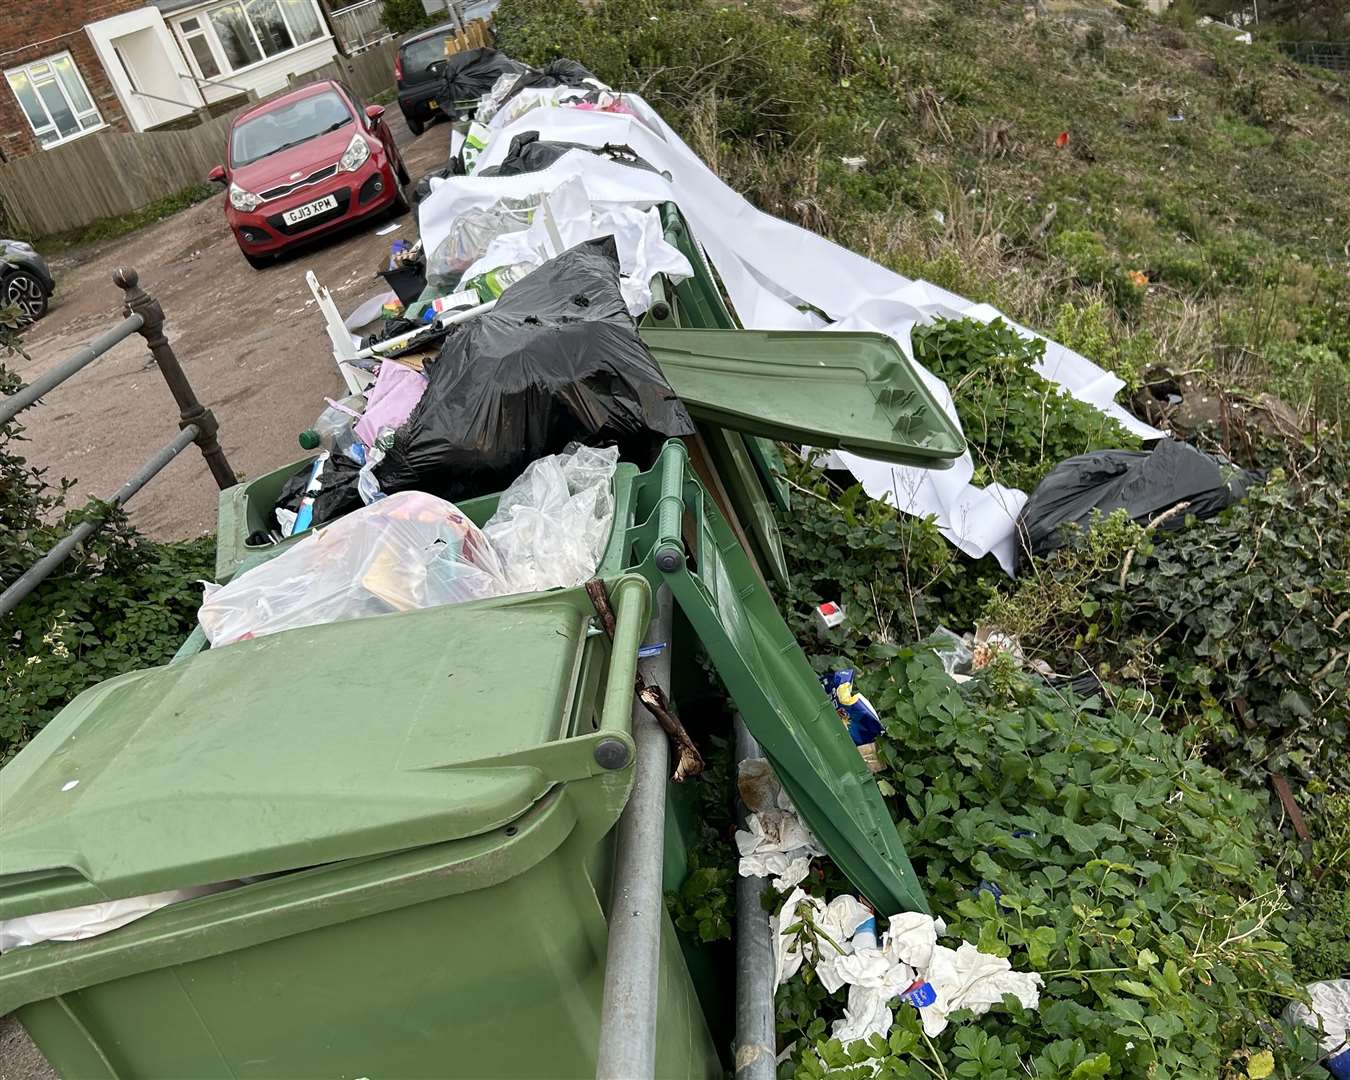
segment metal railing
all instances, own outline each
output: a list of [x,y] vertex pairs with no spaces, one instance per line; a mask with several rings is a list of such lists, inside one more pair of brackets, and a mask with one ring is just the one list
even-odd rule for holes
[[1301,42],[1281,42],[1278,46],[1282,52],[1298,62],[1342,72],[1350,72],[1350,42],[1325,42],[1303,41]]
[[343,48],[348,53],[358,52],[393,36],[391,31],[384,25],[382,0],[361,0],[361,2],[333,11],[330,16],[331,25]]
[[197,443],[217,485],[223,490],[238,482],[217,439],[218,425],[213,413],[200,403],[163,331],[164,315],[160,304],[140,288],[137,271],[120,266],[112,275],[113,283],[123,290],[125,319],[21,390],[0,401],[0,427],[132,334],[142,335],[180,410],[180,433],[156,453],[106,502],[94,506],[102,511],[80,523],[0,594],[0,618],[10,613],[67,559],[72,552],[105,524],[110,514],[130,500],[138,491],[191,444]]

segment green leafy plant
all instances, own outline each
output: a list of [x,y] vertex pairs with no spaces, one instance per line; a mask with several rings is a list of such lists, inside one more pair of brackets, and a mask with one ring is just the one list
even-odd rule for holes
[[429,15],[420,0],[384,0],[382,9],[384,25],[392,34],[401,35],[431,24],[438,20],[439,16]]
[[[1312,1075],[1316,1041],[1272,1018],[1298,991],[1287,949],[1271,929],[1287,905],[1273,874],[1260,861],[1256,836],[1257,800],[1187,753],[1140,695],[1114,705],[1076,700],[1014,670],[958,687],[927,649],[894,649],[868,686],[886,729],[877,746],[897,823],[936,913],[948,922],[949,933],[1043,976],[1046,985],[1037,1011],[1024,1010],[1010,1000],[974,1024],[956,1023],[934,1041],[922,1037],[907,1006],[901,1005],[889,1039],[850,1049],[825,1041],[800,1046],[794,1057],[800,1077],[878,1056],[882,1075],[999,1077],[1031,1074],[1056,1077],[1241,1074],[1255,1057],[1270,1051],[1281,1075]],[[838,1015],[839,1002],[801,1000],[818,1015]],[[810,1020],[789,1022],[809,1033]],[[780,994],[780,1009],[796,999]]]
[[1044,340],[1024,337],[1000,319],[986,324],[967,319],[942,321],[914,328],[912,338],[916,360],[946,382],[955,400],[957,411],[977,465],[974,483],[996,482],[1030,491],[1054,465],[1065,458],[1101,448],[1137,448],[1138,440],[1097,408],[1079,401],[1038,374],[1034,368],[1046,353]]
[[[1102,675],[1151,689],[1168,719],[1216,763],[1260,789],[1269,769],[1310,778],[1350,750],[1350,714],[1344,701],[1350,657],[1345,618],[1340,616],[1350,579],[1350,494],[1332,478],[1318,478],[1298,488],[1277,476],[1219,517],[1133,539],[1102,537],[1097,549],[1120,553],[1086,575],[1081,550],[1041,559],[1011,599],[992,605],[992,617],[1008,616],[1027,647],[1057,667],[1090,662]],[[1350,773],[1334,769],[1323,777],[1332,786],[1350,790]],[[1068,585],[1080,599],[1076,606],[1047,599]]]
[[[212,575],[214,544],[209,539],[177,544],[156,544],[137,534],[120,513],[114,513],[106,526],[87,542],[12,613],[0,620],[5,649],[0,658],[0,763],[12,756],[81,690],[112,675],[168,661],[191,629],[200,600],[199,580]],[[49,488],[41,470],[32,466],[17,452],[22,428],[14,421],[0,429],[0,583],[8,584],[46,553],[74,524],[100,509],[96,503],[62,513],[69,484]],[[22,383],[0,363],[0,393],[14,393]]]

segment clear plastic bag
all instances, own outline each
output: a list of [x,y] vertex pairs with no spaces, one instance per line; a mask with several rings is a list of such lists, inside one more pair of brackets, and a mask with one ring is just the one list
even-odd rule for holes
[[522,592],[580,585],[594,575],[613,526],[614,508],[611,485],[618,458],[618,447],[598,449],[572,443],[562,454],[548,456],[532,462],[501,496],[498,509],[482,530],[496,551],[512,592]]
[[529,227],[538,204],[538,199],[507,198],[485,208],[469,210],[456,219],[445,239],[430,252],[427,263],[428,279],[447,277],[460,274],[484,254],[493,240],[502,235],[523,230]]
[[223,586],[209,586],[198,618],[213,647],[289,629],[490,597],[511,591],[497,556],[484,534],[452,504],[423,492],[405,491],[354,511],[315,532],[286,551]]
[[499,76],[488,93],[481,98],[474,119],[481,124],[488,124],[497,113],[524,72],[506,72]]

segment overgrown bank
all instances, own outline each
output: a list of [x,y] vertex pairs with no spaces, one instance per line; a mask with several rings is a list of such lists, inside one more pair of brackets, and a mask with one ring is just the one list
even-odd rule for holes
[[[848,1049],[824,1041],[844,1002],[801,973],[778,992],[784,1074],[816,1075],[857,1063],[857,1076],[1248,1076],[1316,1074],[1316,1042],[1277,1018],[1307,980],[1350,976],[1350,828],[1344,596],[1350,557],[1341,419],[1350,382],[1350,299],[1345,230],[1350,192],[1338,179],[1350,142],[1347,83],[1226,35],[1106,4],[1072,17],[1047,17],[995,2],[865,5],[836,0],[799,5],[508,0],[498,14],[501,47],[531,62],[573,55],[614,85],[641,90],[712,167],[764,209],[803,224],[896,269],[991,303],[1118,373],[1136,412],[1265,475],[1249,498],[1220,517],[1166,532],[1112,517],[1012,582],[990,560],[974,563],[955,552],[931,523],[898,516],[840,478],[799,469],[795,511],[781,521],[794,580],[784,605],[816,663],[854,665],[885,722],[880,780],[936,909],[956,934],[1046,978],[1038,1012],[1010,1007],[927,1040],[903,1005],[888,1043]],[[1036,350],[1003,327],[953,323],[919,330],[915,354],[951,386],[977,463],[977,479],[1030,488],[1063,457],[1132,441],[1093,410],[1056,396],[1029,370]],[[965,632],[982,623],[1007,629],[1055,678],[1012,669],[1009,658],[959,691],[917,643],[942,626]],[[848,627],[822,643],[806,616],[821,599],[843,600]],[[1272,775],[1287,779],[1310,833],[1305,840],[1270,787]],[[827,864],[807,887],[826,896],[851,889]],[[697,901],[719,910],[716,886]]]

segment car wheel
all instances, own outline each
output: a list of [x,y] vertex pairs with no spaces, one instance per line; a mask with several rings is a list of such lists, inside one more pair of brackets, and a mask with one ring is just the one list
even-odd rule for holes
[[30,323],[41,318],[46,314],[48,307],[48,295],[40,280],[33,274],[26,270],[16,269],[3,277],[3,286],[0,290],[0,307],[13,306],[19,310],[22,323]]
[[403,186],[406,181],[401,181],[399,186],[397,187],[395,196],[390,205],[390,215],[396,217],[400,217],[408,213],[411,209],[411,205]]
[[396,171],[398,182],[405,187],[411,183],[411,177],[401,156],[397,163]]
[[408,128],[414,137],[422,135],[425,129],[425,125],[423,121],[410,116],[405,116]]
[[274,263],[274,257],[270,255],[256,256],[249,253],[241,248],[241,253],[249,265],[255,270],[263,270]]

